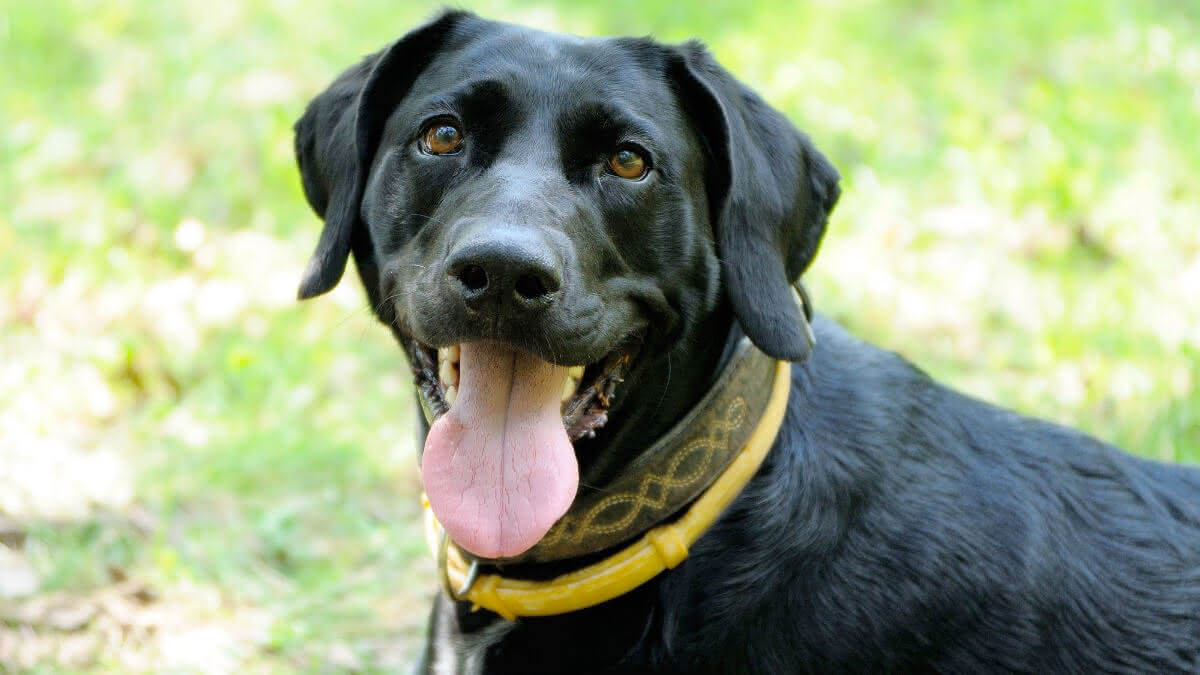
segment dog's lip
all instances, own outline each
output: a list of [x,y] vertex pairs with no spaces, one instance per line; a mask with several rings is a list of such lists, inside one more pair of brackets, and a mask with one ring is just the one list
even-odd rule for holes
[[[623,339],[617,347],[602,358],[589,364],[570,367],[568,380],[575,388],[569,397],[564,390],[562,409],[563,424],[571,441],[594,437],[597,430],[607,424],[609,407],[614,399],[617,386],[622,383],[637,350],[637,341]],[[454,354],[459,344],[435,347],[411,338],[404,342],[419,392],[435,421],[448,411],[453,404],[457,392],[446,386],[457,366]]]

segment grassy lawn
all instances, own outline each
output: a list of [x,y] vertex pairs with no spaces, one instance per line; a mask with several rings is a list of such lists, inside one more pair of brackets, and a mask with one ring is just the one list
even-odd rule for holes
[[[419,532],[409,375],[400,353],[372,318],[354,279],[319,300],[297,305],[294,290],[321,226],[303,199],[291,151],[291,122],[340,70],[434,12],[434,3],[51,1],[15,0],[0,7],[0,515],[0,672],[328,672],[397,670],[413,656],[435,584]],[[724,63],[805,128],[844,173],[843,196],[809,281],[817,305],[871,341],[901,352],[938,378],[991,401],[1075,425],[1147,457],[1200,463],[1200,65],[1200,10],[1188,3],[1103,1],[956,3],[851,1],[834,3],[626,0],[589,4],[496,0],[472,5],[481,14],[584,34],[651,34],[668,41],[700,36]]]

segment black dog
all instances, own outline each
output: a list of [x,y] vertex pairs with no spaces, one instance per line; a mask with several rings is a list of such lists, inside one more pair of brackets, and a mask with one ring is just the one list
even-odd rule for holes
[[688,673],[897,672],[1200,672],[1200,471],[1140,460],[1071,430],[1016,415],[944,389],[901,358],[857,341],[828,320],[814,318],[815,349],[791,285],[812,261],[839,193],[837,171],[787,120],[738,83],[698,45],[664,46],[645,39],[584,39],[535,31],[455,12],[445,14],[342,74],[297,123],[297,149],[306,195],[326,224],[300,291],[303,298],[325,293],[339,281],[351,252],[371,303],[408,352],[435,423],[425,442],[422,469],[432,508],[458,546],[509,577],[544,579],[595,561],[609,551],[546,562],[522,559],[577,497],[606,486],[691,410],[712,386],[743,334],[770,357],[795,362],[782,426],[763,465],[680,565],[603,604],[560,615],[512,620],[438,596],[423,667],[430,672],[667,672]]

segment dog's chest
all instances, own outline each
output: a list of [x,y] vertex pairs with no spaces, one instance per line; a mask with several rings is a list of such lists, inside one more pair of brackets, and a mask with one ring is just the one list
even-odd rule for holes
[[483,673],[488,649],[503,639],[516,625],[505,621],[497,621],[481,629],[468,634],[462,634],[454,628],[455,622],[453,607],[448,603],[439,601],[439,609],[433,639],[432,658],[428,672],[438,675],[475,675]]

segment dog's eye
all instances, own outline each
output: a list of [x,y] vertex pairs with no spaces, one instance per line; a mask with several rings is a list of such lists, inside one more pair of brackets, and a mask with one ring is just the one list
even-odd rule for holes
[[636,150],[629,148],[622,148],[613,153],[609,158],[607,163],[609,171],[619,177],[630,180],[638,180],[646,175],[648,168],[645,158]]
[[420,137],[420,145],[422,150],[430,154],[438,155],[451,154],[460,150],[464,140],[464,136],[460,127],[451,120],[441,119],[434,121],[426,126]]

